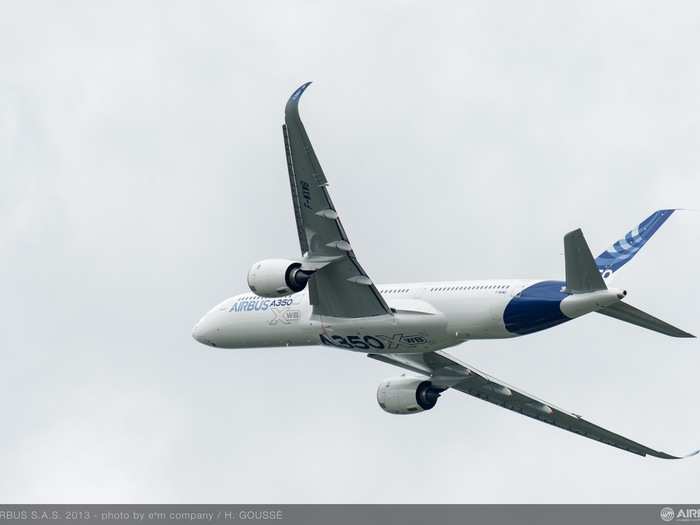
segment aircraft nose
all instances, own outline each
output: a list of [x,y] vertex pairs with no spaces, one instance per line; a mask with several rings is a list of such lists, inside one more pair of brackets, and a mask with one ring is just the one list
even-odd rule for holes
[[203,317],[202,319],[195,324],[192,330],[192,337],[198,342],[205,345],[210,346],[216,346],[212,341],[206,328],[206,323]]
[[202,334],[200,326],[201,322],[202,321],[198,321],[193,327],[192,332],[192,336],[194,340],[201,343],[202,341]]

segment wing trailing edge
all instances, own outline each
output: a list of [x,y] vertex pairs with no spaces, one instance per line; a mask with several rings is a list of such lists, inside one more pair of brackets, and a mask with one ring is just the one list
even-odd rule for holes
[[552,404],[532,396],[457,360],[443,351],[438,351],[416,354],[367,354],[372,358],[428,377],[435,386],[454,389],[520,414],[599,442],[642,456],[651,456],[663,459],[681,459],[698,455],[700,449],[683,456],[677,456],[653,449],[590,422],[578,415],[559,408]]

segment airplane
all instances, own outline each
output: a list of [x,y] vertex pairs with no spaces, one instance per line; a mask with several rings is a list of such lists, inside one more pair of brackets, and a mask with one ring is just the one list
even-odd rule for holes
[[300,257],[266,259],[253,264],[247,276],[249,292],[228,298],[209,311],[193,328],[193,339],[208,346],[227,349],[321,345],[365,354],[370,358],[402,368],[410,373],[382,381],[377,390],[378,405],[390,414],[414,414],[432,409],[446,389],[457,390],[526,416],[641,456],[674,459],[696,455],[675,456],[653,449],[591,423],[579,415],[560,408],[517,389],[445,353],[444,349],[472,340],[512,338],[548,329],[586,314],[594,312],[674,337],[695,337],[624,302],[626,290],[609,286],[615,273],[631,260],[676,209],[659,209],[594,259],[580,228],[564,235],[565,280],[502,279],[376,284],[359,263],[328,190],[328,183],[299,115],[299,99],[311,83],[307,82],[294,91],[285,106],[285,122],[282,128],[294,212],[301,253]]

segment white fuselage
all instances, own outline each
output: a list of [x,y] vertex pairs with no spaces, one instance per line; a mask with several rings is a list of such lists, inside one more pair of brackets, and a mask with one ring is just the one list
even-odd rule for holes
[[567,296],[561,281],[498,279],[486,280],[389,284],[377,287],[394,314],[357,318],[340,318],[314,315],[306,291],[275,299],[259,297],[251,292],[234,296],[217,305],[194,326],[193,335],[200,342],[217,348],[243,348],[324,345],[368,353],[427,352],[449,347],[471,339],[503,339],[538,331],[590,312],[617,301],[622,297],[617,289]]

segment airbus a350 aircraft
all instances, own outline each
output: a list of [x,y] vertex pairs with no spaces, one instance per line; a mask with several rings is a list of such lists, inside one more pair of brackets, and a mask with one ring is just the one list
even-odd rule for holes
[[301,256],[288,259],[268,259],[253,264],[247,278],[250,292],[237,295],[218,304],[195,325],[192,336],[201,343],[218,348],[245,348],[319,345],[363,353],[376,360],[395,365],[414,374],[387,379],[378,386],[377,401],[382,409],[393,414],[412,414],[432,409],[443,391],[452,388],[532,418],[639,455],[670,459],[680,458],[650,448],[598,426],[574,414],[525,393],[454,358],[441,350],[470,340],[511,338],[547,329],[586,314],[595,312],[674,337],[695,337],[624,302],[626,290],[609,286],[615,273],[632,258],[673,213],[672,208],[655,212],[594,260],[580,229],[564,235],[565,281],[506,279],[405,283],[376,285],[359,263],[328,192],[328,183],[297,112],[300,98],[310,83],[298,87],[286,104],[283,134]]

